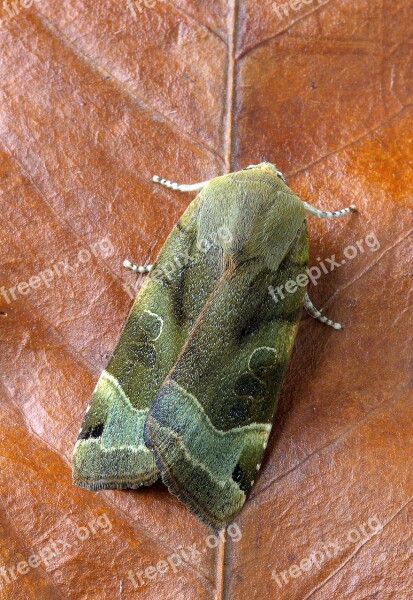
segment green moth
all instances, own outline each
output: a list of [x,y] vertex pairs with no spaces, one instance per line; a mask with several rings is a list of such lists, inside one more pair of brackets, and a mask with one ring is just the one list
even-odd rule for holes
[[[306,216],[337,217],[356,209],[352,206],[332,213],[319,210],[296,197],[275,165],[266,162],[195,185],[180,185],[154,176],[154,181],[176,190],[200,192],[188,207],[168,237],[155,263],[142,268],[125,260],[125,266],[148,275],[135,301],[112,356],[99,379],[84,418],[73,455],[73,477],[76,484],[87,489],[134,488],[154,483],[158,478],[207,525],[217,529],[229,523],[242,507],[259,470],[270,432],[282,381],[295,338],[303,306],[316,318],[338,329],[340,325],[321,315],[308,298],[305,280],[309,254]],[[291,280],[302,282],[276,303],[269,291]]]

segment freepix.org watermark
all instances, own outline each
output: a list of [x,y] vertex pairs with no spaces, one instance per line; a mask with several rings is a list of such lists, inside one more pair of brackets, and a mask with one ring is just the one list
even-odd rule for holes
[[33,4],[34,0],[17,0],[11,1],[5,0],[2,4],[2,10],[0,10],[0,28],[5,25],[10,21],[20,14],[21,10],[30,8]]
[[344,540],[340,543],[333,541],[321,544],[318,549],[313,551],[307,556],[302,558],[299,563],[292,564],[284,570],[279,572],[272,571],[272,577],[280,589],[287,585],[292,579],[296,579],[305,573],[314,569],[319,570],[324,562],[333,558],[351,546],[365,540],[369,539],[381,531],[383,527],[378,518],[375,516],[370,518],[367,522],[359,525],[348,531]]
[[[196,254],[183,248],[178,252],[176,252],[172,259],[168,261],[164,261],[158,266],[151,271],[151,278],[163,285],[170,284],[173,280],[184,268],[188,266],[196,260]],[[230,243],[233,238],[229,229],[225,226],[220,226],[214,235],[214,239],[199,239],[196,244],[197,251],[206,254],[222,242],[226,243]],[[124,288],[133,300],[140,286],[138,279],[133,285],[123,283]]]
[[92,256],[106,258],[113,256],[114,252],[114,248],[109,239],[103,238],[98,242],[90,245],[90,247],[79,250],[75,260],[71,263],[68,256],[60,260],[54,261],[45,269],[33,275],[26,281],[21,281],[7,289],[3,286],[0,287],[0,293],[8,304],[17,300],[19,296],[26,296],[32,291],[44,286],[49,288],[56,279],[75,273],[78,267],[87,263],[91,260]]
[[316,7],[320,5],[324,4],[329,0],[289,0],[286,2],[273,2],[271,6],[280,21],[281,20],[289,16],[290,16],[291,12],[297,12],[301,10],[304,6],[308,6],[313,5]]
[[[216,548],[221,542],[225,542],[225,530],[223,529],[217,535],[211,534],[206,537],[204,547],[199,549],[194,545],[185,547],[181,546],[163,560],[159,560],[155,565],[151,565],[140,571],[128,571],[127,575],[134,588],[137,589],[165,574],[170,571],[175,574],[178,570],[186,564],[196,563],[200,561],[201,556],[206,552],[208,548]],[[238,542],[242,536],[241,531],[237,523],[233,523],[226,528],[228,537],[227,541]]]
[[269,286],[269,293],[275,302],[282,301],[286,294],[292,294],[296,292],[299,287],[306,287],[310,280],[316,287],[319,278],[324,274],[328,274],[346,264],[347,260],[353,260],[356,256],[365,252],[366,248],[370,251],[375,252],[380,248],[380,244],[375,233],[368,233],[364,239],[356,241],[354,245],[350,245],[345,248],[343,252],[344,258],[336,260],[336,253],[329,258],[323,260],[317,258],[318,264],[306,269],[305,273],[301,273],[294,279],[287,280],[283,285],[277,287]]
[[26,575],[32,570],[41,567],[48,568],[53,559],[76,548],[91,536],[95,536],[102,532],[105,533],[112,530],[112,524],[105,513],[91,520],[86,526],[77,526],[73,537],[69,542],[67,538],[63,539],[53,539],[45,546],[37,552],[30,555],[27,558],[10,567],[0,566],[0,587],[12,584],[20,576]]
[[156,7],[157,0],[126,0],[127,7],[134,18],[136,19],[138,18],[138,14],[142,14],[145,9],[152,9]]

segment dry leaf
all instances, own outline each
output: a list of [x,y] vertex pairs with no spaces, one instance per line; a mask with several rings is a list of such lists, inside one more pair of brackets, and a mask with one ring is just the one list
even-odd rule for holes
[[[20,4],[4,3],[0,28],[0,162],[1,222],[0,371],[1,375],[0,596],[7,599],[204,599],[273,598],[303,600],[412,598],[413,574],[411,525],[413,488],[411,363],[412,351],[412,73],[411,14],[407,0],[378,2],[363,0],[270,2],[125,0],[87,3],[80,0],[22,0]],[[195,182],[266,159],[277,164],[297,194],[318,206],[333,209],[355,202],[360,214],[333,221],[310,220],[312,265],[334,256],[339,265],[323,274],[309,290],[315,304],[346,327],[337,333],[304,315],[263,468],[248,502],[236,521],[242,536],[227,534],[226,543],[215,539],[160,483],[142,491],[90,493],[71,485],[70,456],[84,410],[98,376],[114,346],[136,291],[136,277],[122,268],[124,257],[141,264],[153,261],[168,232],[193,196],[156,187],[151,180],[153,173],[184,182]]]

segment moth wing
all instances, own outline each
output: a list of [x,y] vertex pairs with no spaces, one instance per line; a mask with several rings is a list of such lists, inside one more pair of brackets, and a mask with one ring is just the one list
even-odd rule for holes
[[[206,254],[196,246],[196,217],[199,202],[197,197],[189,206],[168,237],[154,265],[133,305],[118,342],[106,368],[101,374],[85,414],[73,455],[73,483],[88,489],[115,488],[134,488],[152,483],[160,476],[152,452],[147,447],[143,438],[143,427],[151,403],[176,360],[184,342],[205,300],[216,282],[213,270],[205,272]],[[199,277],[201,271],[204,278]]]
[[294,342],[306,289],[300,287],[278,304],[270,297],[268,286],[277,287],[305,272],[308,262],[308,241],[305,221],[299,230],[293,244],[275,272],[259,259],[253,260],[223,274],[209,298],[168,378],[151,406],[145,425],[145,441],[153,451],[164,482],[172,492],[192,510],[201,521],[214,528],[219,528],[231,521],[243,505],[260,467],[270,431],[283,377]]

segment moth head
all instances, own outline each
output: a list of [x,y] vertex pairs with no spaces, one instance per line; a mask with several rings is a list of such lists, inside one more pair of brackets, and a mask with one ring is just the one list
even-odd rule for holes
[[274,164],[267,162],[262,162],[256,165],[250,165],[244,170],[257,169],[258,169],[265,172],[270,173],[283,181],[283,183],[287,185],[287,182],[281,171]]
[[[305,220],[306,213],[302,202],[284,183],[276,166],[267,161],[212,180],[201,193],[198,214],[198,222],[197,243],[203,240],[217,239],[217,245],[220,252],[229,257],[231,264],[236,266],[253,259],[261,259],[271,270],[276,271],[279,265],[293,243]],[[216,236],[219,231],[230,232],[224,239]]]

